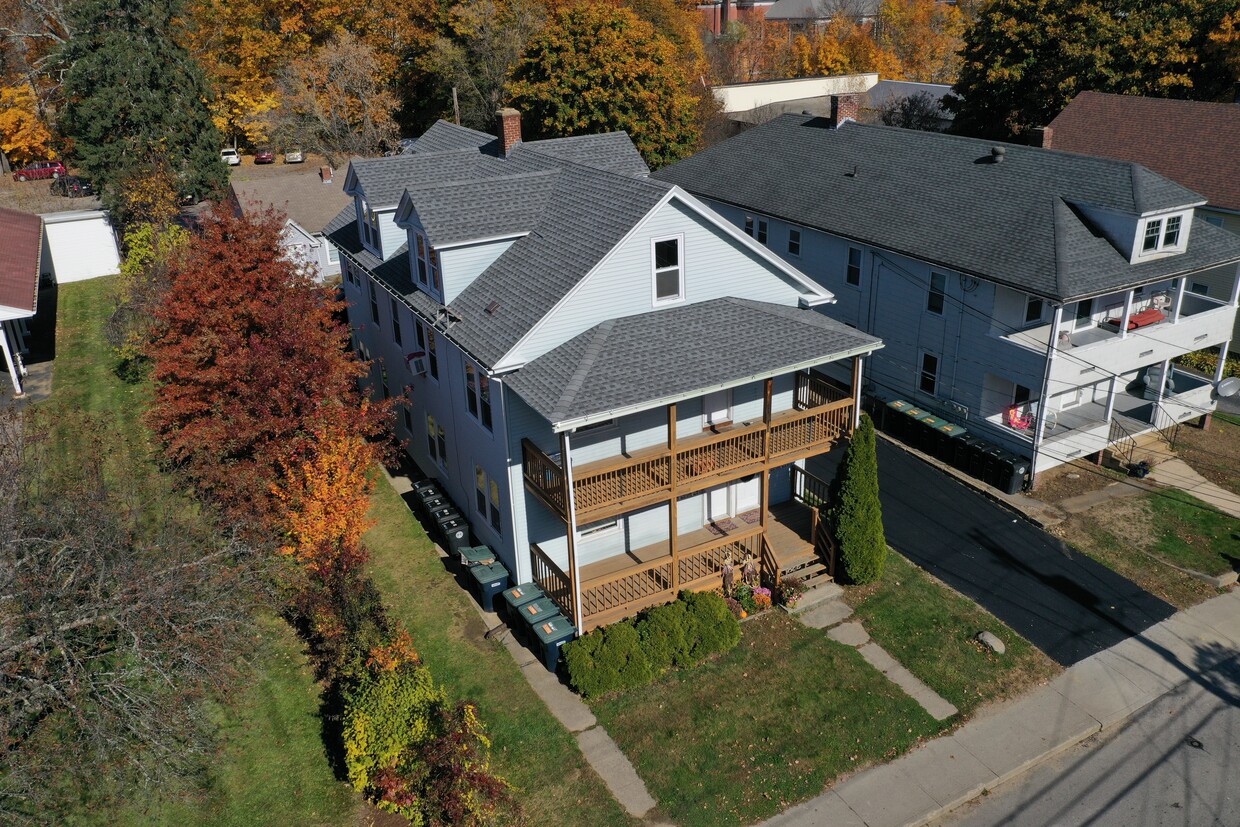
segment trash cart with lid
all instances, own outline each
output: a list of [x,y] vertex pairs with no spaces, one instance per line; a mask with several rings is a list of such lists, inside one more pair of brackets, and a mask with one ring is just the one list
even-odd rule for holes
[[441,536],[443,540],[445,550],[450,554],[460,554],[461,550],[470,545],[470,528],[467,522],[458,514],[437,520]]
[[1023,488],[1029,472],[1029,461],[1024,457],[1010,453],[1005,453],[1000,459],[1000,470],[996,485],[1007,494],[1016,494]]
[[885,430],[896,436],[900,436],[906,431],[906,426],[909,421],[906,417],[896,415],[902,414],[909,409],[914,407],[912,403],[902,399],[887,402],[888,413],[885,417]]
[[433,509],[427,506],[429,502],[446,498],[438,484],[433,480],[425,480],[414,483],[413,487],[415,496],[421,515],[428,516]]
[[520,606],[517,611],[528,627],[532,627],[537,623],[547,618],[560,613],[560,609],[551,599],[544,596],[528,602]]
[[950,421],[946,421],[935,429],[936,433],[936,443],[932,452],[941,459],[949,463],[953,463],[958,449],[958,442],[966,436],[967,429]]
[[467,546],[462,547],[459,551],[461,563],[466,568],[478,565],[489,565],[496,562],[496,556],[492,550],[486,545],[473,546]]
[[942,425],[946,424],[946,421],[936,416],[931,415],[919,419],[920,426],[915,432],[915,436],[911,441],[914,446],[927,453],[933,454],[938,443],[937,429]]
[[542,648],[543,662],[548,671],[555,672],[559,661],[561,648],[575,636],[576,631],[567,618],[560,614],[556,614],[535,623],[532,627],[534,633]]
[[518,616],[520,607],[528,603],[546,596],[542,589],[536,584],[532,582],[526,582],[505,590],[503,596],[508,608],[508,617],[514,619]]
[[502,592],[508,585],[509,572],[500,562],[489,565],[474,566],[468,569],[468,573],[477,588],[479,599],[483,609],[488,612],[493,611],[494,597]]

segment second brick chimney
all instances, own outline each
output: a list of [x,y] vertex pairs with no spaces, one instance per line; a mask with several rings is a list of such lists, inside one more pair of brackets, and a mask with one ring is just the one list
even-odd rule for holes
[[838,128],[847,120],[857,121],[859,113],[860,96],[856,94],[842,94],[840,95],[832,95],[830,99],[830,124],[832,128]]
[[520,113],[514,109],[506,107],[497,111],[498,125],[498,132],[501,154],[506,157],[517,143],[521,143],[521,136]]

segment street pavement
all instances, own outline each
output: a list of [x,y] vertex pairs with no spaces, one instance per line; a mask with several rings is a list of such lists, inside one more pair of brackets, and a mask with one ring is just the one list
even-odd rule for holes
[[1093,737],[934,823],[935,827],[1152,827],[1233,827],[1240,824],[1240,686],[1240,661],[1233,657],[1182,684],[1112,732]]
[[921,459],[886,440],[878,440],[881,499],[888,542],[909,559],[982,605],[1060,664],[1071,665],[1142,631],[1172,615],[1175,608],[1123,577]]

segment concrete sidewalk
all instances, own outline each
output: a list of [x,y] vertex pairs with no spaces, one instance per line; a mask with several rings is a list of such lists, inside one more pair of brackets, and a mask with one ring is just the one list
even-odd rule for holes
[[1175,615],[1137,635],[1073,665],[1048,685],[1018,700],[988,710],[952,734],[937,739],[891,763],[859,773],[812,800],[787,811],[764,824],[835,827],[915,827],[936,818],[1091,735],[1119,723],[1186,681],[1209,682],[1201,676],[1209,666],[1240,654],[1240,591],[1233,591]]
[[1240,519],[1240,496],[1220,487],[1206,479],[1179,458],[1173,458],[1157,464],[1150,472],[1149,478],[1160,485],[1180,489],[1224,513]]

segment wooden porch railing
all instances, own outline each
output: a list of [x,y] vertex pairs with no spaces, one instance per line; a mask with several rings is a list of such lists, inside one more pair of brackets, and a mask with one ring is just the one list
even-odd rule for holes
[[799,410],[804,410],[851,398],[848,391],[837,387],[819,377],[809,373],[796,373],[794,393],[795,407]]
[[795,466],[792,469],[793,498],[811,507],[811,515],[810,538],[816,552],[826,563],[829,576],[836,578],[837,553],[834,539],[831,535],[824,512],[829,505],[829,483]]
[[760,423],[701,440],[685,440],[686,447],[676,452],[674,465],[677,485],[683,487],[702,477],[721,474],[765,460],[765,445],[766,427]]
[[700,590],[718,587],[722,582],[721,575],[724,559],[730,555],[738,568],[747,553],[754,553],[758,551],[758,540],[761,536],[761,528],[756,527],[745,532],[728,536],[707,544],[694,547],[681,555],[679,563],[679,584],[682,589]]
[[770,455],[772,459],[803,450],[818,444],[828,444],[847,434],[852,420],[853,399],[847,398],[823,406],[799,412],[786,412],[772,419],[770,430]]
[[530,544],[531,558],[534,581],[542,590],[560,609],[563,615],[572,621],[572,586],[571,579],[552,561],[550,557],[535,544]]
[[626,617],[644,608],[673,600],[675,595],[672,585],[673,559],[669,556],[609,576],[584,582],[581,589],[582,612],[585,619],[584,627],[588,629]]
[[777,561],[765,534],[760,536],[761,549],[760,560],[760,583],[773,590],[777,586],[779,579],[779,565]]
[[644,458],[619,458],[602,466],[597,465],[574,480],[574,494],[578,513],[586,513],[616,502],[636,500],[670,490],[672,459],[666,452]]
[[568,513],[564,472],[560,465],[528,439],[522,439],[523,475],[527,485],[538,496],[554,511],[563,515]]

